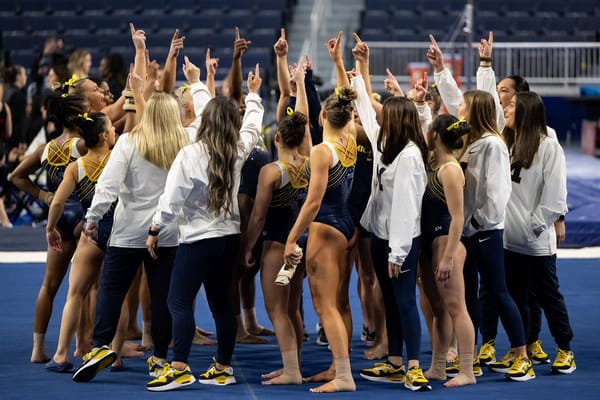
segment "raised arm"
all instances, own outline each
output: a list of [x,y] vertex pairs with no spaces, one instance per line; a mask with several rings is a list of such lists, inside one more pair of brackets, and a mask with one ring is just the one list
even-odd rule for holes
[[206,75],[207,73],[206,81],[206,85],[211,97],[216,97],[216,88],[215,81],[216,71],[218,67],[219,58],[212,58],[211,55],[210,48],[207,48],[206,53],[205,59]]
[[274,46],[274,50],[276,55],[276,59],[277,79],[280,93],[277,105],[276,116],[277,123],[286,116],[286,112],[291,94],[290,81],[287,56],[288,52],[288,46],[285,34],[285,30],[281,27],[280,36]]
[[336,83],[338,88],[346,87],[350,85],[349,79],[346,73],[346,69],[344,65],[342,53],[342,31],[339,31],[336,37],[329,39],[326,45],[330,58],[334,62],[336,71]]
[[230,70],[223,84],[223,94],[234,99],[239,103],[242,98],[242,67],[241,58],[243,54],[248,48],[252,42],[240,37],[240,32],[238,27],[236,26],[234,36],[234,47],[232,63]]
[[477,89],[490,93],[494,99],[494,102],[496,106],[496,114],[498,129],[500,133],[504,129],[505,123],[503,109],[500,102],[496,86],[496,79],[492,65],[493,32],[490,31],[487,40],[482,38],[480,41],[479,50],[480,64],[477,73]]
[[185,36],[181,37],[179,35],[179,29],[176,29],[171,41],[170,47],[164,66],[164,70],[161,77],[160,88],[163,91],[167,93],[173,93],[175,86],[177,63],[177,58],[182,48],[183,50],[184,44]]
[[261,103],[261,99],[258,93],[262,83],[262,79],[260,75],[260,71],[259,64],[256,64],[255,71],[248,74],[247,85],[249,92],[245,99],[246,107],[240,131],[240,138],[243,149],[243,159],[247,158],[255,145],[260,142],[261,138],[262,123],[264,114],[264,109]]
[[[298,63],[292,70],[293,79],[297,82],[297,94],[295,107],[295,111],[304,114],[306,117],[308,114],[308,103],[305,85],[305,66],[300,59]],[[305,127],[305,133],[304,138],[299,148],[299,153],[309,157],[312,146],[312,141],[308,118]]]
[[458,117],[458,106],[462,100],[462,94],[449,70],[444,66],[443,59],[443,55],[436,40],[433,35],[429,35],[431,43],[427,53],[427,57],[434,70],[434,79],[440,93],[443,102],[449,114],[453,115]]
[[382,104],[374,100],[372,96],[373,92],[370,77],[369,50],[368,45],[360,39],[359,35],[353,32],[353,36],[356,42],[355,46],[352,51],[353,54],[357,62],[357,72],[362,75],[371,105],[374,109],[379,120],[381,120],[382,108]]

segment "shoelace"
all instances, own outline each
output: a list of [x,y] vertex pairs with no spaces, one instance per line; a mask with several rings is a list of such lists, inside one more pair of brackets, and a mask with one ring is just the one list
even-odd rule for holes
[[568,352],[561,349],[558,349],[557,360],[560,363],[566,363],[568,362],[569,354]]

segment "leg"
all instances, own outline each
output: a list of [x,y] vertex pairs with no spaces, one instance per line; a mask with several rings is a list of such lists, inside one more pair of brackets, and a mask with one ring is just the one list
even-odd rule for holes
[[348,244],[345,237],[337,230],[329,226],[318,223],[312,223],[309,228],[307,251],[307,270],[314,308],[324,328],[330,344],[335,366],[335,378],[331,381],[312,390],[318,392],[352,391],[356,389],[350,370],[348,347],[348,333],[338,307],[338,288],[340,284],[340,262],[347,257],[346,251]]
[[31,358],[31,363],[38,363],[47,362],[49,359],[45,351],[45,335],[52,311],[53,305],[53,301],[67,271],[71,258],[75,251],[77,243],[74,238],[69,240],[63,240],[62,245],[63,249],[61,253],[48,249],[44,279],[36,300],[34,318],[34,341]]
[[128,310],[128,319],[127,324],[126,339],[142,339],[142,332],[138,326],[137,315],[138,307],[140,303],[140,290],[141,282],[142,268],[139,268],[131,287],[127,294],[126,299]]

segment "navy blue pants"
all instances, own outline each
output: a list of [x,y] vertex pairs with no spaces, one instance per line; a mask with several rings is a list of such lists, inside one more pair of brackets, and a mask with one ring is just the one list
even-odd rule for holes
[[215,322],[217,338],[217,362],[224,365],[230,365],[235,343],[237,327],[230,296],[233,269],[238,255],[240,240],[240,235],[230,235],[228,236],[201,240],[197,242],[180,245],[175,260],[168,300],[168,305],[171,312],[173,323],[173,360],[187,363],[195,332],[195,325],[193,304],[200,287],[204,283],[208,304]]
[[94,348],[109,344],[113,339],[116,332],[122,304],[141,263],[143,262],[148,281],[151,301],[151,332],[154,344],[154,356],[161,358],[166,358],[169,344],[171,340],[171,317],[167,305],[167,297],[169,289],[172,269],[177,247],[159,247],[156,252],[158,259],[153,259],[146,248],[122,248],[109,246],[106,251],[104,263],[100,278],[95,317],[95,323],[93,336]]
[[503,230],[481,231],[468,238],[462,238],[467,251],[467,256],[464,267],[465,293],[467,308],[475,328],[476,334],[480,323],[480,306],[478,296],[478,289],[479,279],[487,287],[498,308],[498,313],[509,339],[512,348],[526,345],[523,325],[519,311],[507,288],[504,263]]
[[412,244],[411,249],[402,266],[400,277],[390,279],[388,269],[388,257],[390,250],[387,240],[371,236],[371,252],[377,278],[382,291],[385,308],[386,326],[389,348],[388,355],[402,357],[403,343],[406,343],[406,360],[418,360],[420,352],[421,331],[419,314],[416,302],[416,286],[417,266],[420,244],[420,237],[414,238]]
[[570,350],[570,345],[573,335],[564,298],[559,290],[559,283],[556,271],[556,255],[546,256],[531,256],[505,250],[506,275],[508,288],[520,311],[526,333],[529,338],[531,327],[531,321],[529,305],[531,295],[535,295],[537,301],[543,310],[547,320],[549,329],[558,347],[564,350]]

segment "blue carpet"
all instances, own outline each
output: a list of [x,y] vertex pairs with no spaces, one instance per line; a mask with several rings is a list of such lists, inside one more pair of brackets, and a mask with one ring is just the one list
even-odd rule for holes
[[[3,307],[0,316],[0,349],[5,367],[0,375],[0,399],[65,399],[82,397],[88,400],[123,399],[194,399],[218,396],[219,400],[300,398],[320,396],[307,391],[313,384],[294,386],[266,387],[260,385],[260,374],[280,367],[280,358],[275,339],[270,337],[268,345],[237,345],[233,363],[238,384],[225,387],[218,387],[195,384],[180,391],[156,394],[145,391],[144,384],[148,380],[145,359],[125,359],[126,372],[102,372],[91,383],[73,383],[70,374],[47,373],[41,365],[29,363],[34,302],[43,274],[43,264],[0,264],[0,272],[3,277],[3,289],[0,293],[0,303]],[[525,383],[505,382],[501,374],[487,373],[474,386],[452,389],[442,388],[441,383],[433,382],[433,392],[412,394],[400,385],[372,383],[362,380],[358,375],[359,369],[372,364],[361,358],[365,348],[359,339],[361,322],[359,302],[354,289],[351,296],[355,332],[352,343],[352,367],[358,390],[354,393],[341,393],[325,395],[328,399],[359,398],[372,394],[383,400],[411,396],[433,399],[544,399],[560,395],[580,399],[598,399],[600,390],[599,376],[594,363],[600,359],[600,348],[595,341],[600,335],[600,290],[597,283],[600,279],[600,260],[572,260],[560,259],[558,267],[562,291],[566,299],[575,336],[572,345],[576,355],[578,370],[572,375],[552,376],[549,366],[536,367],[537,379]],[[306,323],[311,336],[302,353],[303,372],[306,377],[322,370],[330,363],[330,352],[314,343],[316,320],[307,294],[305,299]],[[66,293],[66,281],[57,297],[47,336],[47,351],[51,355],[56,346],[60,317]],[[207,367],[215,347],[193,346],[190,363],[195,374]],[[213,323],[205,303],[198,300],[196,315],[198,325],[213,330]],[[545,325],[542,335],[545,349],[554,357],[554,344]],[[422,365],[427,367],[431,358],[424,328]],[[258,318],[265,325],[268,321],[263,310],[261,293],[257,292]],[[502,353],[508,346],[505,334],[499,333],[497,351]]]

